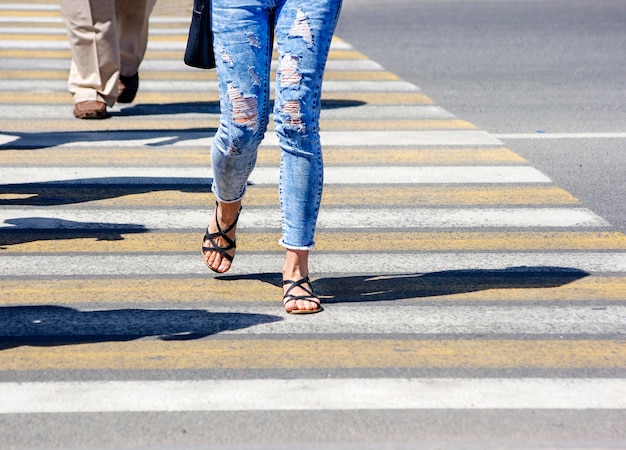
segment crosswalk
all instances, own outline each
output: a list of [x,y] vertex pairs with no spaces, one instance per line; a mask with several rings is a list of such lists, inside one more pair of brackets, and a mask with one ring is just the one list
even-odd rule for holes
[[[238,228],[238,254],[231,272],[215,277],[200,259],[200,239],[212,212],[210,146],[219,116],[215,72],[187,68],[182,62],[188,17],[155,12],[138,95],[134,104],[114,108],[108,121],[78,121],[71,116],[71,98],[65,86],[70,55],[56,2],[0,4],[0,384],[0,432],[14,424],[8,418],[45,414],[39,423],[62,449],[54,432],[58,414],[253,411],[342,411],[589,410],[614,412],[605,434],[619,435],[626,407],[626,306],[626,237],[496,138],[437,105],[415,85],[403,81],[337,37],[333,43],[323,90],[322,139],[325,155],[325,189],[316,246],[311,263],[315,286],[326,312],[305,318],[286,315],[281,309],[278,194],[277,190],[279,149],[271,128],[262,144]],[[8,448],[24,448],[28,433],[7,442]]]

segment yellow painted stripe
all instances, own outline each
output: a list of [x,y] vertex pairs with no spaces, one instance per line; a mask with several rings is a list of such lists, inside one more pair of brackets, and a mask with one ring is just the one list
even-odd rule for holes
[[35,70],[31,71],[21,70],[0,70],[0,79],[8,79],[12,80],[16,79],[23,80],[34,79],[32,80],[47,79],[66,79],[67,77],[68,71],[51,71]]
[[[91,166],[133,166],[139,164],[154,167],[164,166],[168,167],[177,166],[210,165],[210,156],[208,147],[201,147],[192,149],[163,147],[158,149],[150,148],[91,148],[87,149],[75,148],[57,148],[6,150],[0,151],[0,166],[22,165],[39,166],[83,166],[87,160]],[[411,165],[453,165],[476,164],[484,165],[499,164],[515,165],[528,163],[525,159],[508,149],[500,147],[490,148],[391,148],[383,150],[368,148],[348,148],[326,147],[324,151],[324,160],[327,166],[347,166],[380,165],[390,166]],[[258,154],[257,166],[276,166],[280,159],[280,150],[276,148],[261,148]],[[106,130],[120,130],[115,126],[105,126]],[[96,121],[73,121],[79,124],[91,123]],[[77,130],[89,131],[78,125]]]
[[[376,234],[374,239],[371,232],[356,232],[346,233],[320,232],[316,235],[316,251],[360,252],[405,251],[522,251],[563,250],[626,250],[626,236],[618,232],[470,232],[389,232]],[[1,253],[76,252],[196,252],[199,247],[199,233],[117,233],[98,231],[74,233],[64,233],[44,231],[25,234],[21,231],[0,234]],[[281,250],[277,243],[280,236],[276,233],[247,233],[242,231],[238,235],[238,250],[248,252],[268,252]],[[207,223],[209,214],[207,210]]]
[[[355,104],[400,105],[430,105],[435,103],[430,98],[420,92],[325,92],[321,101],[331,101],[343,103],[347,106]],[[134,104],[154,103],[158,104],[175,103],[210,102],[219,103],[219,95],[218,91],[202,92],[173,92],[169,93],[147,92],[140,90]],[[0,96],[0,103],[35,104],[49,104],[54,103],[71,105],[71,95],[67,92],[42,92],[35,95],[31,92],[13,92],[1,91]]]
[[[331,50],[328,57],[329,60],[365,60],[369,59],[367,56],[360,52],[353,50]],[[276,58],[278,56],[276,52],[274,52]]]
[[[93,308],[115,307],[120,304],[153,305],[173,302],[180,307],[189,307],[197,304],[207,308],[214,303],[258,303],[280,305],[281,294],[278,272],[272,280],[237,279],[233,280],[214,278],[208,268],[206,276],[188,278],[122,279],[91,279],[87,278],[58,280],[0,280],[0,306],[54,305]],[[470,280],[468,276],[445,276],[445,280],[436,276],[423,276],[419,274],[410,276],[385,277],[386,281],[393,284],[400,298],[414,302],[446,301],[463,302],[474,301],[502,303],[519,302],[558,302],[601,301],[626,302],[626,277],[614,276],[590,276],[570,281],[558,276],[538,275],[536,287],[529,286],[533,280],[525,280],[526,287],[520,287],[513,281],[502,278]],[[324,301],[351,302],[358,305],[360,299],[366,300],[373,294],[380,291],[380,286],[375,277],[364,276],[359,284],[354,277],[313,278],[316,291]],[[547,282],[553,282],[555,287],[546,287]]]
[[69,50],[43,50],[21,49],[0,49],[0,58],[8,58],[31,59],[40,59],[44,58],[51,59],[67,59],[69,64],[71,57]]
[[30,17],[34,18],[43,17],[61,17],[60,10],[56,11],[52,11],[38,10],[34,11],[24,10],[3,10],[0,14],[0,16],[5,17]]
[[[6,150],[0,151],[0,166],[22,165],[37,166],[82,166],[88,161],[91,166],[134,166],[139,164],[152,167],[192,166],[197,165],[210,166],[210,156],[208,147],[190,149],[182,148],[160,147],[156,148],[84,148],[57,148]],[[412,165],[478,165],[505,164],[509,165],[526,164],[526,160],[509,149],[500,147],[490,148],[392,148],[382,151],[378,148],[347,148],[325,147],[324,152],[324,160],[327,166],[348,166],[381,165],[389,166]],[[258,152],[257,166],[276,166],[280,159],[280,150],[276,148],[263,148]],[[105,121],[106,125],[97,130],[120,130],[116,122]],[[77,126],[70,131],[88,131],[83,124],[96,121],[74,121]],[[127,129],[128,122],[124,122],[124,129]],[[542,187],[538,192],[545,192]],[[42,121],[36,121],[38,126]]]
[[[60,41],[65,42],[69,39],[66,35],[62,34],[44,34],[46,35],[27,33],[0,33],[0,39],[4,40],[13,41],[43,41],[41,42]],[[62,31],[63,29],[59,27],[59,30]]]
[[[578,200],[566,191],[554,186],[516,187],[446,187],[418,186],[382,186],[368,191],[365,196],[363,186],[344,186],[331,185],[324,187],[323,206],[373,206],[384,204],[391,206],[418,206],[536,205],[577,204]],[[26,206],[72,204],[90,202],[93,206],[104,207],[192,207],[199,208],[211,204],[213,197],[208,193],[209,186],[202,187],[199,191],[185,192],[184,188],[160,188],[156,192],[152,186],[122,187],[94,187],[79,185],[65,188],[43,187],[25,187],[5,186],[0,196],[0,205]],[[278,202],[277,188],[273,186],[253,186],[248,191],[245,201],[246,206],[277,206]]]
[[[476,129],[475,125],[467,121],[455,119],[438,120],[398,119],[380,120],[382,119],[344,120],[334,119],[330,120],[322,119],[320,123],[321,130],[334,131],[373,131],[396,130],[443,130]],[[105,124],[84,125],[75,119],[57,120],[39,120],[26,123],[22,119],[14,121],[6,121],[7,126],[3,126],[3,133],[32,132],[36,130],[40,132],[64,130],[69,131],[97,129],[120,130],[120,121],[109,121]],[[204,117],[194,119],[176,120],[161,119],[134,121],[126,120],[123,126],[124,130],[172,130],[205,129],[209,127],[217,127],[219,120],[216,115],[211,121]],[[269,131],[274,131],[274,123],[270,122],[268,126]],[[69,111],[72,106],[67,106]]]
[[626,369],[626,342],[603,340],[524,341],[520,340],[464,340],[442,341],[414,340],[309,340],[292,338],[264,340],[221,340],[171,341],[151,340],[136,342],[109,342],[79,345],[32,347],[26,346],[5,350],[0,353],[0,367],[5,371],[44,370],[100,370],[111,369],[124,370],[143,369],[152,370],[215,369],[291,369],[426,368],[483,369],[583,369],[587,368]]
[[[169,81],[178,80],[209,81],[213,81],[217,80],[217,73],[213,70],[186,70],[182,71],[142,71],[140,75],[142,81],[146,80]],[[325,71],[324,80],[333,81],[355,81],[359,80],[378,81],[392,81],[399,80],[398,76],[392,73],[384,71]],[[0,70],[0,79],[17,80],[64,80],[68,78],[69,65],[67,70]],[[271,80],[275,79],[275,72],[271,72]]]

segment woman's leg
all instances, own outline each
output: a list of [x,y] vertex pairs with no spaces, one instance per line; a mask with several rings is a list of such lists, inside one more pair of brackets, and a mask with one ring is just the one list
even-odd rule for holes
[[[208,229],[208,234],[227,229],[236,219],[246,188],[248,178],[256,162],[257,149],[266,130],[269,111],[269,76],[271,52],[270,35],[270,16],[266,0],[212,0],[212,21],[217,70],[220,90],[220,103],[221,113],[220,124],[212,142],[211,155],[213,174],[213,190],[217,199],[216,213]],[[214,238],[212,243],[205,240],[202,246],[210,250],[203,251],[205,261],[210,268],[219,272],[228,271],[236,248],[227,241],[235,241],[236,226],[226,233],[228,239],[218,236]],[[231,258],[211,248],[222,247]]]
[[[295,281],[308,277],[308,254],[314,243],[314,233],[322,195],[323,177],[323,164],[319,133],[319,119],[321,103],[321,89],[324,69],[341,5],[341,0],[282,0],[277,12],[276,35],[279,55],[274,112],[275,125],[281,148],[280,184],[279,189],[282,218],[282,238],[280,243],[288,250],[283,270],[283,278]],[[316,297],[310,296],[311,300],[302,299],[286,301],[285,308],[289,313],[295,310],[315,310],[319,307]],[[290,293],[299,296],[306,296],[306,289],[310,290],[310,284],[306,283]]]

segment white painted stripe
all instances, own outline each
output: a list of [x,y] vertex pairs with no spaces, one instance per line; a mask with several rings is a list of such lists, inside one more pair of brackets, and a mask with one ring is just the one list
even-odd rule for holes
[[[332,71],[382,71],[386,69],[383,66],[376,62],[370,59],[360,60],[352,60],[348,59],[344,60],[334,59],[329,59],[326,64],[325,72]],[[278,61],[273,60],[272,65],[274,69],[278,67]]]
[[520,133],[516,134],[514,133],[509,134],[503,133],[493,134],[501,139],[598,139],[617,138],[622,139],[626,138],[626,132],[600,132],[598,133],[524,133]]
[[17,141],[21,138],[19,136],[0,134],[0,146],[9,144]]
[[459,208],[396,208],[391,209],[383,208],[378,208],[374,210],[347,208],[325,208],[320,214],[318,223],[320,228],[330,228],[339,227],[364,229],[389,227],[408,228],[451,227],[457,228],[470,227],[584,227],[609,226],[606,221],[589,210],[582,208]]
[[[426,336],[453,335],[460,337],[465,334],[497,337],[514,335],[557,336],[569,335],[586,336],[625,336],[626,306],[606,305],[599,309],[588,306],[570,306],[556,303],[551,306],[515,306],[510,304],[498,306],[481,305],[465,306],[457,304],[445,306],[427,306],[387,301],[397,296],[404,300],[413,296],[423,297],[423,283],[428,283],[429,276],[415,275],[411,277],[375,277],[362,279],[362,296],[355,292],[348,303],[333,304],[321,299],[328,314],[315,316],[305,321],[293,320],[279,310],[281,289],[276,288],[276,302],[263,307],[256,304],[241,304],[235,307],[205,306],[210,314],[228,315],[229,330],[219,331],[219,335],[252,335],[258,338],[280,335],[337,335],[338,331],[343,335],[379,335],[417,334]],[[68,312],[60,307],[57,315],[52,311],[46,311],[46,322],[32,326],[33,312],[30,308],[16,309],[11,314],[11,320],[3,322],[3,336],[22,337],[79,335],[74,321],[67,319]],[[103,334],[121,336],[146,327],[145,318],[130,316],[119,322],[111,321],[107,310],[102,310],[102,318],[98,319],[99,310],[80,308],[80,313],[85,313],[89,326],[84,327],[86,334],[96,328]],[[161,330],[172,329],[172,315],[164,314],[163,323],[156,316],[148,327]],[[525,279],[518,277],[519,284],[515,285],[515,278],[501,278],[511,289],[529,287]],[[324,292],[320,291],[320,282],[314,282],[317,294],[333,295],[332,279],[326,279]],[[260,322],[249,318],[255,316],[271,315],[276,319]],[[383,300],[378,307],[368,302]],[[397,288],[402,288],[402,293],[389,293]],[[452,290],[457,293],[463,289],[455,286]],[[571,278],[563,277],[563,283],[569,282]],[[411,289],[411,282],[416,284],[410,295]]]
[[[0,4],[0,11],[28,11],[35,12],[40,11],[44,12],[55,11],[60,11],[60,5],[34,4],[28,4],[18,3],[16,4]],[[0,22],[12,22],[26,23],[30,22],[35,23],[63,23],[61,17],[36,17],[31,16],[23,17],[18,17],[4,16],[0,15]],[[150,17],[150,23],[159,24],[189,24],[191,17],[185,16],[156,16],[154,15]]]
[[[343,253],[339,254],[316,252],[311,255],[310,269],[312,274],[352,275],[426,274],[439,272],[477,270],[518,270],[522,273],[551,270],[573,270],[591,273],[626,273],[626,252],[553,252],[549,253],[535,252],[500,252],[390,253]],[[199,254],[126,254],[28,255],[0,255],[0,277],[33,277],[56,276],[80,277],[87,276],[139,276],[192,275],[215,276],[204,264]],[[279,271],[284,261],[284,255],[277,244],[277,253],[251,254],[240,248],[234,264],[228,275],[255,274]],[[155,246],[149,250],[158,251],[158,240]],[[197,240],[200,247],[201,232]]]
[[[420,89],[411,83],[403,81],[372,81],[362,80],[343,81],[325,80],[322,87],[322,92],[416,92]],[[209,80],[195,81],[188,80],[182,81],[173,81],[141,80],[141,92],[194,92],[219,91],[218,82]],[[67,82],[63,80],[27,80],[4,80],[0,86],[2,91],[17,92],[37,91],[62,92],[67,91]],[[272,83],[269,90],[274,91],[275,87]]]
[[60,11],[60,6],[51,4],[35,4],[13,3],[6,3],[4,4],[0,4],[0,11]]
[[[60,51],[69,51],[69,44],[67,40],[47,40],[43,39],[37,40],[10,40],[0,39],[0,49],[5,50],[37,50]],[[148,41],[148,50],[167,51],[179,51],[184,52],[186,44],[184,41]],[[19,89],[19,85],[16,85],[16,89]]]
[[[64,59],[56,59],[44,58],[28,59],[8,58],[3,61],[3,65],[2,69],[7,70],[67,70],[69,67],[69,61]],[[371,60],[339,60],[334,59],[327,61],[326,72],[341,71],[382,71],[385,69],[381,65]],[[197,72],[201,69],[192,68],[184,64],[182,58],[177,60],[167,60],[147,59],[142,62],[141,67],[141,72],[185,71],[192,72]],[[272,70],[276,70],[278,66],[278,61],[272,60]]]
[[[22,40],[0,39],[0,49],[47,50],[69,50],[69,42],[66,40],[48,40],[44,39],[32,40]],[[189,29],[173,29],[155,28],[151,30],[150,35],[174,35],[179,37],[180,39],[173,41],[162,41],[148,40],[148,51],[174,51],[178,50],[184,52],[186,45],[186,40]],[[344,42],[333,42],[331,45],[331,51],[344,50],[351,50],[352,46]],[[11,33],[27,33],[18,28],[13,28]],[[65,34],[64,28],[58,28],[58,34]],[[53,30],[55,28],[47,28],[47,30]],[[177,22],[166,22],[169,23],[179,23]],[[50,31],[45,34],[52,34]],[[5,22],[0,19],[0,23]],[[188,20],[182,23],[188,23]]]
[[[51,134],[37,133],[25,133],[16,141],[16,136],[0,134],[0,141],[14,142],[11,148],[88,147],[111,147],[115,148],[148,146],[152,148],[162,145],[177,147],[211,147],[213,133],[208,131],[204,132],[195,132],[159,130],[154,132],[148,131],[135,131],[123,134],[113,131],[100,131],[96,134],[87,132],[59,132]],[[486,132],[478,130],[410,131],[320,131],[322,146],[364,146],[368,147],[395,146],[503,146],[502,142]],[[260,147],[278,147],[278,139],[275,133],[267,133]]]
[[9,23],[13,24],[20,23],[31,23],[38,24],[42,23],[57,24],[63,27],[63,22],[61,17],[22,17],[4,16],[0,15],[0,23]]
[[[547,183],[551,180],[536,169],[528,166],[451,166],[413,167],[409,166],[389,167],[341,167],[331,166],[325,168],[325,184],[443,184],[532,183]],[[212,180],[212,171],[210,167],[47,167],[0,167],[0,178],[4,184],[56,183],[71,184],[95,184],[104,185],[121,184],[144,185],[158,184],[169,185],[209,184]],[[279,167],[255,167],[249,182],[254,185],[278,184]]]
[[[605,227],[609,225],[606,221],[588,209],[581,208],[385,208],[321,208],[318,223],[319,229],[359,229],[392,228],[396,229],[447,228],[509,228],[552,227],[562,228],[575,227]],[[84,209],[51,207],[26,209],[11,208],[0,210],[0,228],[33,229],[79,229],[83,230],[124,229],[196,229],[206,223],[210,212],[199,207],[197,210],[181,209],[146,209],[136,208],[131,210],[109,209]],[[239,230],[279,229],[281,221],[279,208],[250,208],[245,211],[239,222]]]
[[[360,120],[395,120],[399,117],[405,119],[422,120],[426,119],[437,120],[454,119],[455,116],[441,107],[428,105],[396,106],[391,105],[383,106],[366,104],[353,106],[329,107],[322,107],[321,114],[321,119]],[[148,120],[163,120],[163,124],[174,116],[176,120],[205,120],[204,127],[209,120],[219,122],[219,105],[207,103],[202,104],[198,103],[191,105],[160,105],[156,106],[118,105],[108,109],[113,115],[130,108],[131,112],[124,116],[124,122],[142,122]],[[38,126],[37,119],[74,119],[71,105],[49,105],[43,106],[35,104],[5,104],[0,110],[0,118],[16,120],[25,118],[30,120],[34,130]],[[272,121],[273,114],[269,114]]]
[[[66,59],[35,58],[30,59],[18,58],[4,58],[2,70],[67,70],[70,66],[70,61]],[[142,67],[143,69],[143,62]]]
[[626,409],[626,379],[552,379],[548,378],[516,379],[436,379],[395,378],[371,379],[308,379],[293,379],[166,381],[115,381],[0,383],[0,414],[41,413],[218,411],[374,410],[423,409],[614,409]]
[[[323,145],[340,146],[456,146],[474,146],[492,145],[501,146],[502,142],[486,132],[478,130],[446,131],[407,131],[395,130],[393,131],[354,131],[350,132],[338,131],[324,131],[320,132]],[[278,146],[278,137],[273,133],[268,133],[261,146]]]
[[[325,169],[325,184],[476,184],[499,183],[546,183],[551,182],[549,178],[536,169],[526,166],[467,166],[461,167],[451,166],[433,167],[329,167]],[[250,180],[254,184],[276,184],[278,180],[278,173],[272,174],[270,168],[256,173],[256,168]]]
[[[330,46],[331,51],[336,50],[354,50],[353,46],[349,43],[345,41],[341,40],[333,40],[331,43],[331,48]],[[277,43],[275,41],[274,45],[274,49],[278,48],[277,47]]]
[[[24,27],[0,27],[0,35],[5,34],[26,34],[38,36],[49,36],[54,35],[67,37],[67,30],[63,27],[30,27],[26,26]],[[168,28],[154,27],[150,29],[150,35],[157,35],[161,36],[165,35],[170,36],[177,36],[185,39],[188,35],[189,27],[188,27],[172,28]]]
[[[36,17],[30,16],[26,17],[0,16],[0,23],[28,23],[39,24],[44,23],[64,25],[61,17]],[[150,24],[158,24],[165,25],[176,24],[187,25],[190,23],[191,17],[172,17],[152,16],[150,19]]]

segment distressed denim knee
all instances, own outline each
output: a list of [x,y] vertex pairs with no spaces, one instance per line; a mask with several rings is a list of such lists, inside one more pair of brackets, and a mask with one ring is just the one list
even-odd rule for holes
[[256,97],[251,95],[247,97],[237,86],[228,85],[229,100],[221,104],[228,103],[228,114],[222,114],[220,125],[214,137],[211,149],[211,157],[214,176],[213,190],[218,200],[226,202],[234,202],[240,200],[245,193],[247,180],[255,165],[257,149],[263,137],[265,129],[260,127],[259,112]]

